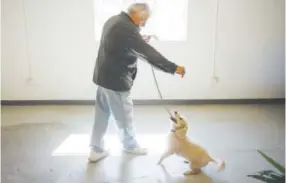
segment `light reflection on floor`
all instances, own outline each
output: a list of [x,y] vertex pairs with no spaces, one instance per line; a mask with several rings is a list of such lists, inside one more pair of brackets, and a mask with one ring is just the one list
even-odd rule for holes
[[[66,156],[73,155],[71,156],[78,155],[87,155],[89,152],[89,146],[90,136],[87,134],[71,134],[63,141],[61,145],[54,150],[52,154],[54,156]],[[164,151],[166,143],[166,134],[138,134],[137,137],[138,142],[139,142],[142,147],[147,147],[148,149],[148,155],[156,155],[160,154]],[[117,135],[106,135],[105,140],[106,148],[108,148],[111,156],[118,156],[122,153],[121,144],[119,138]]]

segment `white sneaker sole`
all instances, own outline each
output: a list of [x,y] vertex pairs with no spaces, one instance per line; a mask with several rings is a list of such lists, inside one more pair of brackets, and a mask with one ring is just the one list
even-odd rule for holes
[[95,163],[109,156],[109,154],[105,152],[106,153],[101,153],[95,154],[94,152],[94,155],[89,155],[88,160],[90,163]]

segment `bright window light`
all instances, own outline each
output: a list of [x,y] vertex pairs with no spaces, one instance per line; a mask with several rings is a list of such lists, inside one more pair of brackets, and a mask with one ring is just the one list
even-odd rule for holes
[[187,37],[187,14],[188,0],[140,0],[94,0],[95,26],[95,37],[98,42],[101,36],[102,28],[107,19],[114,15],[115,15],[126,9],[131,3],[136,2],[147,2],[150,6],[152,10],[152,14],[145,27],[141,33],[148,35],[156,35],[160,41],[185,41]]
[[[58,147],[53,151],[52,156],[84,156],[88,155],[90,149],[89,148],[90,136],[87,134],[71,134],[61,143],[59,147]],[[148,148],[148,154],[151,155],[161,155],[163,152],[166,146],[165,147],[167,140],[167,135],[165,134],[138,134],[136,139],[137,139],[140,144],[141,145]],[[110,150],[110,154],[113,156],[117,156],[121,155],[122,150],[121,149],[121,144],[117,135],[106,135],[105,139],[106,147]]]

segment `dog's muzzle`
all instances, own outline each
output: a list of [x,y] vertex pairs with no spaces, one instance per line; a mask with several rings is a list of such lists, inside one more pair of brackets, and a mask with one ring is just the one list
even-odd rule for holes
[[177,123],[176,119],[174,117],[170,117],[171,121],[174,121],[172,122]]

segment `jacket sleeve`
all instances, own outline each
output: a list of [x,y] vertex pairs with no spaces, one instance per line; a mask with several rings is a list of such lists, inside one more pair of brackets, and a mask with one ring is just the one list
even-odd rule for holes
[[140,58],[145,60],[155,67],[165,72],[173,74],[175,73],[177,66],[176,64],[168,60],[154,48],[143,40],[142,36],[139,33],[139,31],[132,27],[126,27],[123,34],[124,41],[126,44],[126,48],[133,52],[134,53]]

